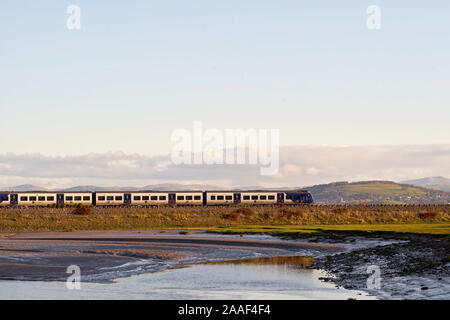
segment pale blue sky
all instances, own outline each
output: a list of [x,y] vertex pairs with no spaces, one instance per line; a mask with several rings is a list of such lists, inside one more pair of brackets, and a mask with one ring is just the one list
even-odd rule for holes
[[[102,1],[98,0],[44,1],[2,0],[0,8],[0,140],[3,152],[61,155],[116,151],[154,155],[168,153],[171,149],[170,135],[175,128],[192,128],[193,120],[201,120],[206,128],[280,128],[281,145],[353,145],[450,144],[450,4],[449,0],[417,1],[360,1],[214,0]],[[71,3],[81,6],[81,30],[71,31],[66,28],[66,9]],[[374,3],[382,9],[381,30],[368,30],[366,8]]]

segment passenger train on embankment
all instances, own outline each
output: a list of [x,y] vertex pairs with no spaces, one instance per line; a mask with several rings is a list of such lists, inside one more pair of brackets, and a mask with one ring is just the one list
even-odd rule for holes
[[313,199],[309,191],[303,190],[285,191],[277,190],[273,191],[261,190],[254,190],[252,191],[140,191],[126,192],[122,191],[78,192],[37,191],[15,192],[0,192],[0,206],[50,206],[54,205],[87,206],[124,206],[131,205],[142,206],[165,205],[237,205],[241,204],[246,205],[289,204],[308,204],[313,203]]

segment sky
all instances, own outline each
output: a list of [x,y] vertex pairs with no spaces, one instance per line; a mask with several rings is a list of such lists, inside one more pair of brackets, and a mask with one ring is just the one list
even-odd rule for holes
[[[127,1],[48,0],[44,1],[2,0],[0,18],[0,187],[18,183],[38,182],[47,185],[70,185],[78,183],[115,185],[129,183],[147,184],[156,181],[205,181],[226,184],[289,184],[304,185],[341,179],[352,180],[371,178],[401,179],[418,178],[428,174],[449,176],[450,110],[450,3],[444,0],[422,1],[402,1],[322,0],[305,2],[296,0],[258,1],[177,0]],[[280,134],[282,172],[291,168],[295,182],[282,177],[262,177],[256,174],[240,180],[242,168],[177,168],[178,177],[160,168],[161,173],[136,180],[128,165],[136,157],[148,162],[139,164],[143,170],[157,159],[167,159],[173,147],[170,135],[178,128],[192,129],[194,121],[201,121],[205,127],[222,130],[239,128],[278,129]],[[118,156],[127,160],[113,170],[103,177],[96,171],[101,159]],[[68,5],[78,5],[81,10],[81,28],[77,31],[66,28]],[[369,5],[378,5],[381,10],[381,30],[371,30],[366,27]],[[403,163],[380,162],[381,147],[383,156],[398,155]],[[328,150],[340,150],[345,153],[346,164],[329,155]],[[312,149],[317,164],[305,163],[306,150]],[[366,151],[367,158],[352,161],[355,152]],[[64,174],[51,167],[55,161],[68,169]],[[83,164],[73,173],[72,161],[83,159]],[[357,172],[354,161],[360,161],[367,172]],[[417,162],[405,156],[420,152]],[[16,163],[21,165],[22,171],[10,170]],[[16,159],[28,159],[26,165]]]

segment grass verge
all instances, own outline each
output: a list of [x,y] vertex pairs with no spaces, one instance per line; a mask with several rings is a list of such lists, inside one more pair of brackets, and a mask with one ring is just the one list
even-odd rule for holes
[[0,208],[0,232],[107,230],[156,229],[180,228],[185,229],[200,229],[212,232],[239,233],[301,234],[340,231],[389,232],[441,234],[450,234],[450,206],[446,205],[369,205],[342,206],[334,205],[323,206],[311,205],[303,206],[271,206],[231,207],[227,206],[211,207],[121,207],[105,208],[101,207],[83,208],[20,208],[6,207]]
[[205,229],[209,232],[216,233],[239,234],[260,234],[283,235],[291,235],[295,236],[306,235],[323,234],[329,231],[340,231],[344,232],[349,231],[353,231],[369,233],[377,232],[426,234],[445,235],[450,235],[450,224],[446,223],[419,223],[417,224],[369,224],[347,225],[304,225],[300,226],[290,225],[269,226],[259,225],[252,225],[232,226],[211,228]]

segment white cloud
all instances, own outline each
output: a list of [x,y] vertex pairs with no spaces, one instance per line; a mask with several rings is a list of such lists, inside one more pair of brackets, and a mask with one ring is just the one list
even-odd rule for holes
[[65,187],[82,184],[106,186],[140,186],[156,183],[200,183],[230,186],[256,185],[267,186],[301,186],[345,180],[350,181],[377,179],[398,181],[429,176],[450,176],[450,145],[409,145],[405,146],[301,146],[281,147],[280,152],[280,172],[273,176],[261,176],[258,165],[176,165],[171,162],[170,155],[151,157],[138,154],[126,154],[122,152],[94,153],[78,156],[52,157],[39,154],[15,154],[9,153],[0,155],[0,187],[9,187],[20,184],[37,184],[44,187]]

